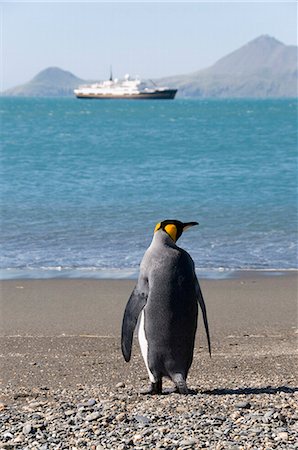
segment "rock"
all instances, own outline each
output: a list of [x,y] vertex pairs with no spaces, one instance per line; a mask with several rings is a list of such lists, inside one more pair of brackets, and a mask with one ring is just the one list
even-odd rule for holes
[[116,388],[124,388],[125,387],[125,383],[124,382],[120,382],[116,384]]
[[118,413],[120,414],[116,415],[115,419],[119,422],[120,422],[126,419],[126,413],[122,412],[123,413]]
[[22,442],[24,441],[22,440],[24,440],[22,435],[19,435],[15,437],[13,441],[14,444],[18,444]]
[[76,413],[76,411],[74,410],[67,410],[64,412],[65,416],[69,417],[67,416],[70,416],[77,414]]
[[99,418],[100,417],[100,413],[97,411],[96,411],[92,413],[87,415],[85,418],[86,421],[93,421]]
[[9,440],[13,438],[13,434],[9,432],[5,432],[3,435],[3,437],[5,440]]
[[138,442],[142,440],[142,435],[140,434],[135,434],[133,437],[133,441],[134,443]]
[[252,405],[248,402],[239,402],[235,404],[235,407],[242,409],[249,409],[251,406]]
[[39,406],[43,406],[43,402],[39,402],[33,401],[31,402],[30,402],[28,406],[32,409],[34,410],[35,409],[41,407]]
[[265,423],[268,424],[272,418],[272,417],[275,412],[275,410],[271,410],[267,411],[264,415],[262,419],[264,424]]
[[250,433],[255,434],[259,434],[263,431],[262,430],[261,428],[251,428],[249,431]]
[[279,432],[276,437],[279,440],[284,441],[288,441],[288,433],[286,432]]
[[178,443],[180,444],[178,445],[183,446],[193,446],[197,444],[197,440],[193,439],[184,439]]
[[147,417],[142,415],[138,415],[134,416],[134,418],[139,424],[144,425],[148,424],[150,421],[151,420]]
[[22,430],[23,434],[27,435],[31,433],[32,432],[33,432],[32,424],[29,422],[24,425]]
[[177,406],[176,408],[176,412],[180,413],[184,413],[188,411],[188,408],[184,406]]
[[95,405],[96,404],[96,400],[94,398],[90,398],[89,400],[82,402],[81,402],[76,406],[79,408],[91,407]]

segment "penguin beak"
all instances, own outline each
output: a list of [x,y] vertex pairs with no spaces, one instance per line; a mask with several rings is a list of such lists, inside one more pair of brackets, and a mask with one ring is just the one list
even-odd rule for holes
[[189,222],[187,223],[183,223],[183,232],[190,228],[190,227],[195,226],[200,224],[197,222]]

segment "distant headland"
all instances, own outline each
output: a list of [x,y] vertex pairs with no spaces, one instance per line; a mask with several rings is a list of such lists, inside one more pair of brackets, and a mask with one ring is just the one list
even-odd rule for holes
[[[158,84],[166,85],[178,89],[177,97],[192,98],[270,98],[297,97],[297,84],[298,78],[297,66],[298,46],[287,46],[273,37],[262,35],[236,50],[220,59],[214,64],[208,68],[188,74],[166,77],[154,80]],[[56,67],[50,67],[40,72],[29,82],[4,91],[2,96],[45,97],[62,97],[73,96],[73,91],[78,85],[88,83],[93,80],[82,80],[70,72]]]

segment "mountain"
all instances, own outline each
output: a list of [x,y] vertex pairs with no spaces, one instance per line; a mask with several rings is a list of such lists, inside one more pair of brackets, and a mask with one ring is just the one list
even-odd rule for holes
[[4,95],[9,96],[31,96],[35,97],[56,96],[73,96],[73,89],[77,87],[77,86],[86,82],[69,72],[56,67],[50,67],[37,74],[32,80],[25,84],[15,87],[4,92]]
[[[208,68],[189,74],[161,78],[154,81],[160,86],[165,85],[178,88],[178,97],[206,98],[236,98],[245,97],[249,98],[292,97],[297,97],[297,63],[298,47],[286,45],[272,37],[264,35],[253,40],[240,48],[218,60],[215,64]],[[72,73],[53,67],[42,71],[26,84],[5,91],[2,95],[17,96],[73,96],[73,89],[79,85],[88,82],[78,78]]]
[[272,97],[297,97],[297,46],[287,46],[272,37],[264,35],[257,38],[235,51],[222,58],[209,68],[195,72],[191,74],[159,79],[157,83],[166,84],[170,87],[176,86],[181,97],[200,97],[204,98],[211,97],[221,98],[234,97],[257,97],[261,98]]

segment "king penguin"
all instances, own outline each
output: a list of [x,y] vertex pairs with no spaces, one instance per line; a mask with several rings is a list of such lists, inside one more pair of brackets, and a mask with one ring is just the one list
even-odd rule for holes
[[188,394],[186,379],[192,363],[199,303],[202,312],[210,356],[211,356],[211,348],[206,308],[200,287],[195,272],[194,262],[189,254],[175,244],[184,231],[199,223],[195,222],[184,223],[177,220],[164,220],[156,225],[152,242],[141,261],[138,281],[127,303],[124,313],[122,325],[122,351],[125,361],[130,361],[134,331],[138,322],[138,337],[142,355],[148,372],[150,383],[148,394],[162,394],[162,380],[164,376],[171,379],[175,385],[178,392],[182,394]]

